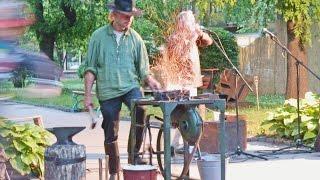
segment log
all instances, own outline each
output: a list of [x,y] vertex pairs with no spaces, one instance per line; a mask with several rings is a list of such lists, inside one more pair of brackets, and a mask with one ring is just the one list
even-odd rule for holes
[[47,148],[45,152],[45,179],[54,180],[85,180],[86,176],[85,169],[86,171],[86,160],[85,162],[86,155],[85,150],[85,146],[76,144],[72,145],[63,145],[55,144]]
[[86,127],[57,127],[53,128],[46,129],[55,135],[57,139],[56,143],[46,149],[44,157],[45,159],[45,179],[52,180],[85,180],[86,176],[85,171],[86,164],[85,160],[86,160],[85,146],[76,144],[72,141],[72,137],[84,129]]

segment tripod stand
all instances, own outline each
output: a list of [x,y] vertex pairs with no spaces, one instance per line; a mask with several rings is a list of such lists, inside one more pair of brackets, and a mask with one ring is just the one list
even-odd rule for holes
[[[231,156],[235,155],[240,156],[241,154],[255,158],[259,158],[261,159],[268,160],[268,159],[262,156],[257,155],[248,153],[243,151],[240,145],[240,141],[239,118],[239,108],[238,101],[239,95],[241,91],[237,92],[238,91],[235,91],[235,101],[236,119],[236,128],[237,140],[237,144],[236,151],[229,156]],[[235,76],[235,80],[236,90],[238,89],[238,74],[240,78],[241,77],[244,82],[246,82],[244,78],[243,78],[238,70],[234,67],[233,69],[233,73]],[[247,85],[251,91],[252,91],[251,87],[247,84]]]
[[[279,153],[282,151],[288,150],[294,148],[295,148],[301,152],[310,153],[312,152],[313,148],[303,144],[303,142],[301,138],[301,134],[300,130],[301,128],[300,123],[301,125],[300,105],[300,65],[313,75],[315,77],[319,80],[320,80],[320,77],[317,75],[308,67],[301,61],[295,56],[293,55],[289,49],[281,43],[279,39],[273,34],[271,34],[271,39],[284,50],[288,54],[295,60],[296,72],[296,83],[297,107],[297,123],[298,133],[297,138],[295,144],[287,147],[281,148],[277,150],[273,150],[272,153]],[[301,148],[305,148],[306,149],[301,149]]]
[[267,158],[257,155],[248,153],[243,151],[240,145],[239,123],[239,112],[238,101],[239,93],[236,91],[237,89],[238,80],[237,82],[238,75],[239,76],[250,90],[252,93],[253,91],[253,90],[236,67],[234,65],[226,53],[220,40],[218,35],[214,32],[212,31],[206,30],[209,34],[214,35],[218,38],[219,42],[219,45],[213,38],[213,41],[216,46],[221,52],[227,60],[232,67],[234,75],[235,75],[235,83],[236,87],[235,94],[235,98],[236,116],[236,125],[237,143],[237,147],[235,152],[230,155],[231,156],[235,155],[240,156],[241,154],[255,158],[259,158],[261,159],[268,160]]

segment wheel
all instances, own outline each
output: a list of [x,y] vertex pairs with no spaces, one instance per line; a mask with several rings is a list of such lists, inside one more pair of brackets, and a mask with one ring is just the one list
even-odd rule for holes
[[[175,154],[174,150],[175,149],[171,148],[171,168],[172,176],[175,177],[180,177],[181,174],[183,170],[184,159],[184,155],[182,154]],[[158,152],[157,155],[157,159],[160,171],[164,177],[164,146],[163,129],[163,125],[162,125],[158,132],[157,138],[156,151]]]

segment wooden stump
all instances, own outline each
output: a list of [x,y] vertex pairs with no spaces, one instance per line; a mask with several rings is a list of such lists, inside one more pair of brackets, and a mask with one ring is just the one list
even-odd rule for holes
[[86,164],[85,157],[86,159],[85,146],[83,145],[54,145],[47,148],[45,152],[45,179],[52,180],[85,180],[86,176]]

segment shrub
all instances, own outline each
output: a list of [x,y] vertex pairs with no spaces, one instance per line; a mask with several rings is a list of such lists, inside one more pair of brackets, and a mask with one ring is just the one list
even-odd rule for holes
[[32,76],[32,72],[25,67],[23,66],[21,66],[19,67],[12,72],[12,77],[10,78],[15,88],[21,88],[26,87],[28,78],[31,78]]
[[32,124],[17,124],[10,121],[0,120],[0,148],[4,149],[6,155],[9,159],[11,166],[23,175],[32,173],[38,177],[42,177],[44,172],[44,152],[46,147],[50,145],[50,140],[52,136],[49,132],[42,128]]
[[83,79],[84,77],[84,71],[86,67],[86,65],[85,61],[83,61],[77,70],[77,74],[80,79]]
[[[200,56],[201,68],[217,68],[221,71],[220,72],[224,70],[226,68],[232,68],[231,64],[230,64],[222,53],[217,47],[214,43],[213,45],[204,48],[200,48]],[[220,38],[220,40],[226,52],[226,53],[234,65],[237,66],[238,64],[238,57],[239,51],[234,35],[228,31],[225,30],[221,28],[209,28],[210,31],[215,32],[218,36],[219,38],[218,40],[217,36],[213,33],[210,35],[219,45],[219,40]]]
[[[276,112],[271,112],[267,118],[268,119],[263,120],[262,124],[263,126],[268,125],[270,126],[269,129],[274,132],[280,137],[285,137],[291,139],[298,139],[298,130],[297,123],[298,119],[297,112],[297,99],[290,99],[286,100],[283,107],[277,109]],[[313,144],[315,140],[318,133],[319,127],[320,111],[319,106],[320,108],[320,96],[309,92],[305,94],[305,99],[300,99],[300,115],[301,119],[300,128],[300,134],[303,141],[309,144]]]

